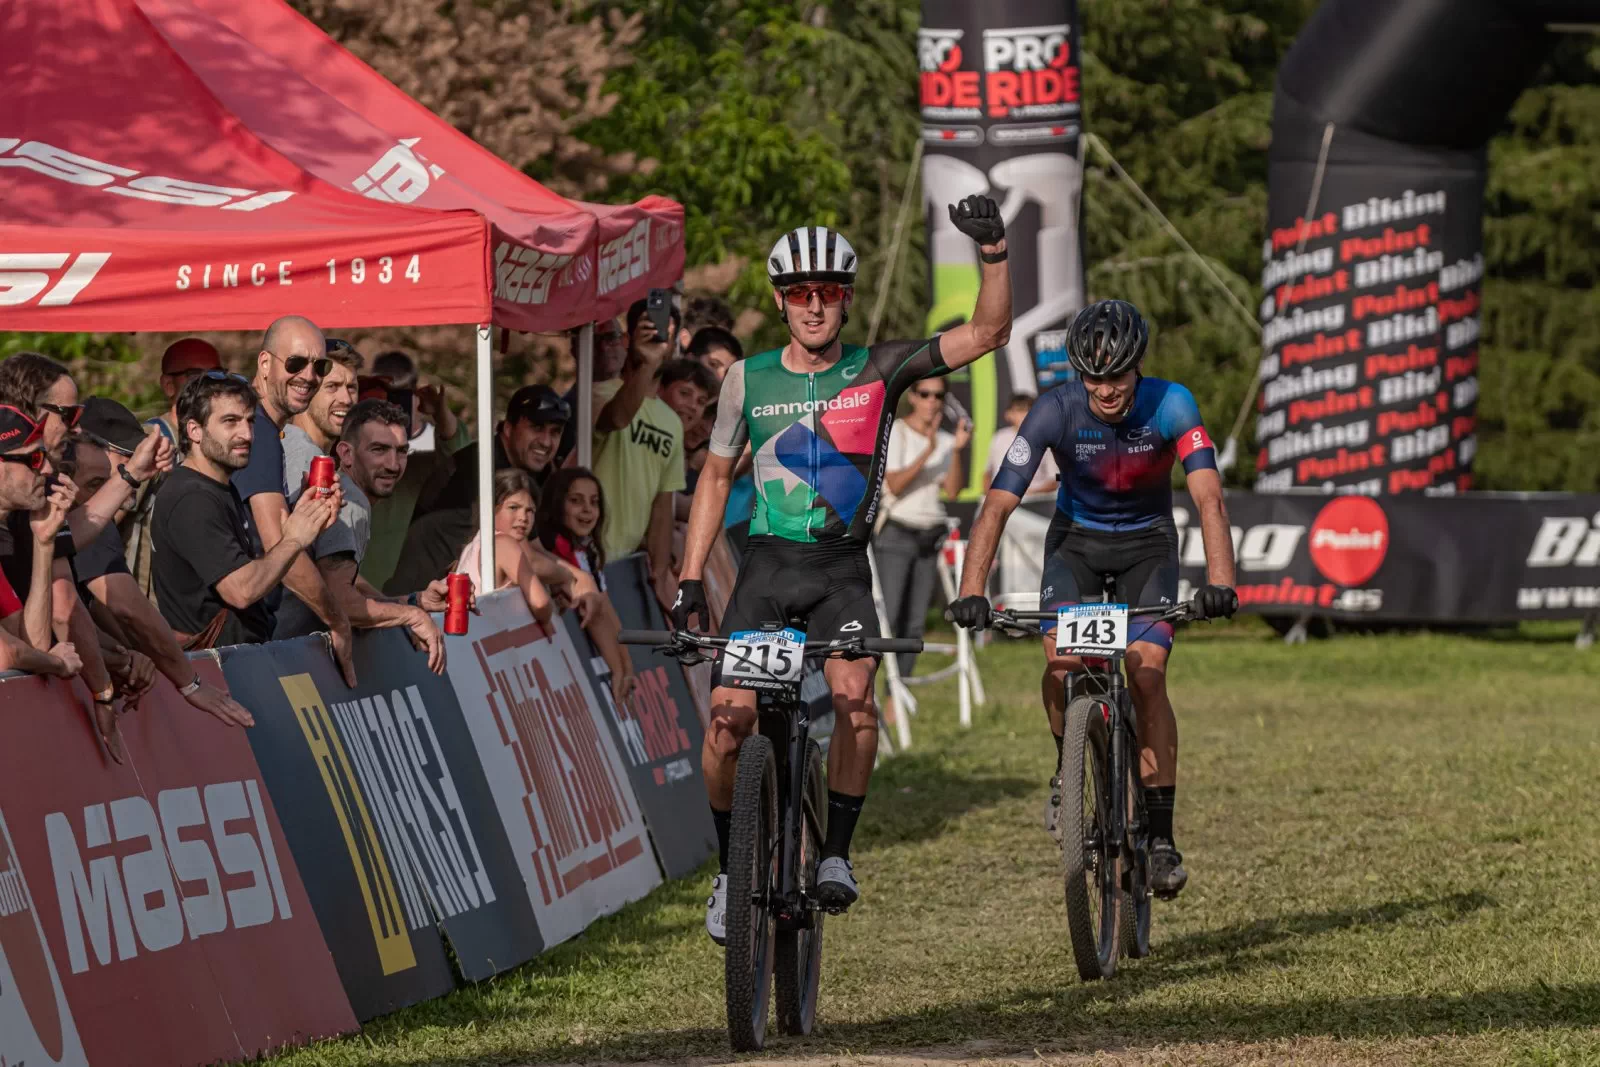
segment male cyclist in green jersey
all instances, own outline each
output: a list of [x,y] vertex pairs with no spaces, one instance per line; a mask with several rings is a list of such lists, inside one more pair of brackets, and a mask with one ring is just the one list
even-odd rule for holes
[[[866,548],[879,500],[889,433],[900,396],[917,379],[947,374],[1008,343],[1011,324],[1011,293],[1003,222],[994,200],[972,195],[948,209],[956,227],[979,244],[980,286],[971,320],[931,339],[845,346],[838,339],[852,299],[857,259],[844,236],[820,226],[795,229],[777,242],[767,263],[775,301],[791,335],[787,346],[750,356],[729,368],[722,386],[709,453],[693,500],[680,585],[672,613],[675,625],[688,629],[692,616],[709,623],[701,572],[712,542],[721,528],[733,471],[747,444],[752,448],[757,494],[747,550],[722,626],[725,635],[767,624],[798,622],[812,639],[879,635]],[[831,659],[824,666],[837,718],[829,755],[829,816],[816,890],[829,910],[844,910],[860,895],[847,855],[873,766],[878,729],[874,695],[875,658]],[[717,684],[701,759],[718,837],[720,870],[707,908],[707,931],[720,943],[723,934],[729,824],[738,748],[756,725],[756,693]]]

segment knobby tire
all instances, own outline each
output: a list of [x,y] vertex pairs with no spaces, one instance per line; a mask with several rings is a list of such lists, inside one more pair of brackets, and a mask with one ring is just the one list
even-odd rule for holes
[[771,741],[757,732],[746,738],[739,750],[730,827],[725,946],[725,980],[727,1019],[730,1041],[734,1051],[758,1051],[764,1046],[773,969],[774,916],[771,900],[778,833],[778,789],[776,761]]
[[[1125,896],[1121,889],[1121,844],[1107,841],[1102,820],[1108,803],[1110,737],[1099,699],[1085,696],[1074,699],[1067,709],[1060,767],[1062,798],[1062,857],[1068,932],[1081,980],[1094,981],[1114,976],[1120,952],[1121,918]],[[1092,858],[1087,842],[1092,836],[1099,839],[1098,855]],[[1109,875],[1113,891],[1106,893],[1103,879]],[[1099,903],[1099,915],[1093,911],[1093,902]],[[1085,782],[1092,797],[1086,797]]]
[[[780,1031],[790,1036],[808,1036],[813,1030],[820,979],[824,910],[817,908],[809,911],[810,928],[778,932],[775,957],[776,1013]],[[808,741],[806,751],[804,807],[802,815],[802,837],[798,844],[800,883],[803,897],[811,897],[826,831],[827,801],[821,749],[815,741]]]

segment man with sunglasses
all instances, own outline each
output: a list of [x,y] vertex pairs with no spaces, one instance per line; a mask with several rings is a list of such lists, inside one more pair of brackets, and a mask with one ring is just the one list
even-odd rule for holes
[[[289,511],[282,432],[290,419],[308,409],[321,381],[335,364],[326,354],[325,337],[316,325],[304,317],[289,314],[274,321],[264,335],[252,385],[258,397],[248,464],[232,474],[232,483],[249,510],[262,551],[270,551],[282,537]],[[327,628],[336,661],[348,686],[356,686],[350,623],[315,564],[303,552],[295,558],[283,580],[283,587],[308,606]],[[281,591],[270,599],[269,608],[275,611],[281,600]]]
[[[767,260],[774,301],[791,334],[787,346],[748,357],[730,367],[722,383],[709,457],[699,477],[689,524],[682,579],[671,614],[679,627],[709,620],[701,573],[714,540],[721,531],[733,470],[747,443],[752,446],[757,499],[741,571],[723,620],[724,633],[795,621],[814,639],[879,635],[866,548],[878,507],[889,434],[899,399],[917,380],[949,374],[1005,344],[1010,337],[1012,300],[1003,221],[993,199],[974,195],[948,208],[954,226],[975,242],[981,284],[970,320],[931,339],[858,346],[839,342],[854,294],[858,258],[845,237],[822,226],[798,228],[779,239]],[[820,898],[833,911],[849,907],[860,895],[849,860],[849,846],[871,774],[879,732],[874,694],[875,658],[829,660],[824,668],[837,716],[828,762],[829,814],[817,885]],[[756,722],[754,691],[717,685],[701,758],[724,872],[737,752]],[[719,873],[707,907],[707,928],[714,940],[722,935],[727,877]]]
[[52,630],[52,603],[51,578],[54,542],[76,491],[70,481],[63,481],[53,489],[47,489],[46,478],[52,469],[42,445],[42,428],[14,406],[0,406],[0,505],[0,519],[17,513],[28,519],[34,546],[29,584],[21,589],[26,605],[4,573],[0,571],[0,670],[18,670],[66,678],[75,677],[83,665],[72,643],[56,643]]
[[[1039,607],[1046,612],[1101,596],[1105,575],[1115,576],[1117,596],[1133,607],[1176,604],[1179,580],[1178,540],[1173,517],[1171,469],[1181,461],[1202,532],[1209,583],[1193,597],[1202,618],[1230,617],[1237,609],[1233,542],[1213,446],[1190,390],[1177,383],[1143,376],[1140,369],[1148,341],[1148,326],[1132,303],[1103,299],[1080,310],[1067,331],[1067,354],[1077,377],[1043,394],[1024,419],[987,494],[970,538],[957,601],[950,606],[950,617],[961,626],[984,629],[991,621],[990,605],[983,592],[1001,534],[1047,452],[1054,455],[1062,476],[1056,510],[1045,538]],[[1166,669],[1175,634],[1171,623],[1135,623],[1129,635],[1125,668],[1136,711],[1144,794],[1152,837],[1150,883],[1156,896],[1174,898],[1188,881],[1173,835],[1178,737],[1175,717],[1166,689]],[[1058,758],[1063,741],[1066,674],[1083,669],[1079,659],[1056,652],[1053,635],[1046,633],[1042,692]],[[1059,841],[1061,789],[1079,787],[1053,776],[1044,825]]]
[[[190,704],[229,725],[253,726],[251,714],[224,691],[204,683],[185,654],[174,632],[150,599],[144,596],[126,565],[120,533],[115,526],[107,526],[97,539],[77,553],[75,571],[80,591],[92,614],[103,609],[99,624],[125,645],[141,652]],[[75,439],[75,471],[82,496],[92,496],[136,450],[146,436],[145,426],[126,407],[106,398],[88,397]]]

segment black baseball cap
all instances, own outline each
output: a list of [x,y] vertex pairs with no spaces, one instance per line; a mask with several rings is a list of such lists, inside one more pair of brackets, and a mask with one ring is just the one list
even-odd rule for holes
[[19,409],[11,405],[0,405],[0,451],[9,452],[37,445],[42,437],[43,421],[36,422]]
[[539,423],[567,422],[571,417],[571,405],[547,385],[529,385],[521,388],[513,395],[507,407],[505,421],[509,426],[524,421]]
[[83,414],[77,426],[77,432],[92,443],[126,457],[132,455],[146,435],[144,427],[131,411],[116,401],[100,397],[90,397],[85,401]]

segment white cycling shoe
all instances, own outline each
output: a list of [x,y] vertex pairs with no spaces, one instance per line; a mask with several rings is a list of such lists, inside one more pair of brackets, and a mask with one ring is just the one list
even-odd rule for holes
[[725,873],[719,873],[714,879],[711,896],[707,899],[705,923],[707,933],[716,944],[723,945],[725,941],[726,904],[728,877]]
[[853,870],[851,862],[841,857],[827,857],[822,859],[818,869],[816,886],[817,896],[823,907],[831,913],[843,912],[859,899],[859,887],[853,876]]

